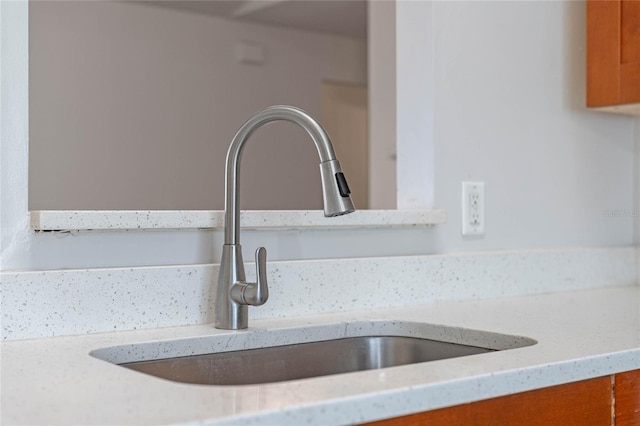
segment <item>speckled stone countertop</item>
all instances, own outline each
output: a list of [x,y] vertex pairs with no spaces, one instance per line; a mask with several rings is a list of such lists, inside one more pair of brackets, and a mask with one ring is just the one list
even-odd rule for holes
[[[30,211],[30,220],[32,229],[38,231],[91,230],[171,229],[222,229],[223,223],[224,211],[185,210],[177,211],[160,210],[152,211],[85,211]],[[285,229],[312,228],[362,228],[400,226],[429,226],[446,222],[446,213],[438,208],[428,210],[359,210],[347,215],[327,219],[321,210],[293,210],[279,211],[271,210],[261,211],[257,210],[241,211],[240,216],[241,226],[245,229]]]
[[[209,325],[203,325],[2,342],[1,424],[94,425],[224,424],[239,425],[262,424],[294,425],[311,424],[321,425],[358,423],[443,407],[640,368],[640,292],[637,286],[582,290],[485,300],[447,302],[290,318],[252,320],[250,331],[234,332],[215,330]],[[91,351],[116,346],[179,339],[178,346],[191,339],[211,336],[231,342],[244,336],[259,336],[263,333],[299,327],[343,326],[346,332],[349,322],[371,323],[380,320],[406,321],[448,326],[442,337],[451,341],[464,340],[467,328],[535,339],[539,343],[526,347],[446,360],[272,384],[244,386],[211,386],[176,383],[124,369],[89,355]]]

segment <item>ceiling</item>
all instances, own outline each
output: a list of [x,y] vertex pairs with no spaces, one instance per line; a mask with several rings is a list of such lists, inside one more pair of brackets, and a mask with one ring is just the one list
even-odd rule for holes
[[140,2],[147,5],[159,6],[199,13],[208,14],[226,18],[282,27],[327,33],[365,39],[367,34],[367,0],[169,0],[153,0]]

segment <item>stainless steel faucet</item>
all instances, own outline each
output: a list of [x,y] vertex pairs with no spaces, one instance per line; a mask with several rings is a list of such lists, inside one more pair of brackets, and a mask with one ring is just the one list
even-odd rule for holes
[[263,246],[256,250],[255,256],[257,283],[246,282],[240,242],[240,218],[238,185],[240,159],[245,142],[259,127],[270,122],[282,120],[296,123],[306,130],[315,144],[319,157],[324,203],[324,216],[329,217],[350,213],[355,210],[347,183],[335,155],[331,141],[321,125],[303,110],[289,106],[272,106],[254,115],[239,128],[231,143],[226,157],[225,198],[225,236],[219,273],[215,304],[215,327],[222,329],[243,329],[248,327],[248,305],[257,306],[264,304],[268,298],[268,288],[266,274],[266,250]]

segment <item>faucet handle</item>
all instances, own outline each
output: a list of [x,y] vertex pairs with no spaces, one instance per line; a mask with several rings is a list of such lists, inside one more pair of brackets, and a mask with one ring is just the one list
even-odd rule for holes
[[258,306],[264,304],[268,298],[268,289],[266,267],[266,249],[263,247],[259,247],[255,253],[256,272],[257,282],[255,283],[249,283],[241,282],[234,285],[231,290],[231,296],[236,302],[245,305]]
[[266,247],[259,247],[255,253],[256,276],[255,293],[255,298],[249,300],[249,304],[256,306],[262,305],[267,301],[268,297],[267,268],[266,269],[267,255]]

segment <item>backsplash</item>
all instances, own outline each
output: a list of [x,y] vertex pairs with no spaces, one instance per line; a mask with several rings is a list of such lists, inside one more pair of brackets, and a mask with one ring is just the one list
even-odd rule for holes
[[[267,263],[271,297],[264,306],[250,309],[250,318],[286,317],[291,316],[429,303],[450,300],[482,299],[591,288],[637,284],[636,247],[492,252],[462,254],[302,261],[277,261]],[[2,273],[1,306],[2,340],[8,340],[209,323],[212,319],[213,296],[212,285],[217,279],[218,265],[174,266]],[[247,263],[248,280],[254,267]]]

